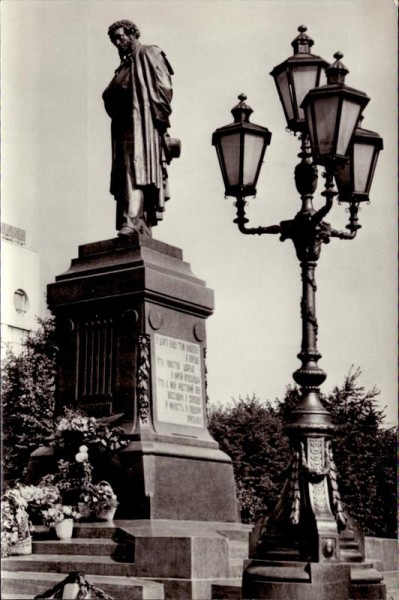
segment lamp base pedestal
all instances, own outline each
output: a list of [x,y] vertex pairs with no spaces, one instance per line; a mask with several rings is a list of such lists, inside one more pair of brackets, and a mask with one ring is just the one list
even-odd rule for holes
[[383,581],[383,576],[374,567],[373,563],[364,563],[358,564],[337,562],[321,563],[285,561],[269,561],[252,559],[244,563],[242,598],[254,600],[288,600],[320,600],[379,599],[384,600],[386,596],[386,587]]

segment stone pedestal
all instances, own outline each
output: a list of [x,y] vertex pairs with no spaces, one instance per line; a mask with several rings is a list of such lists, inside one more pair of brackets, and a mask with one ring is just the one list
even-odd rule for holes
[[148,578],[164,585],[165,600],[212,600],[214,587],[229,584],[240,584],[244,559],[248,551],[248,537],[250,526],[234,523],[179,521],[124,521],[115,523],[117,528],[112,538],[118,545],[114,553],[114,559],[127,563],[131,576]]
[[194,276],[178,248],[136,234],[128,238],[119,238],[80,246],[78,258],[73,259],[69,270],[56,278],[56,282],[48,286],[48,306],[56,318],[60,351],[57,388],[57,411],[66,405],[75,406],[96,417],[107,417],[115,424],[123,428],[130,442],[117,461],[102,466],[104,479],[109,480],[121,500],[117,518],[142,519],[172,519],[227,522],[239,521],[231,460],[219,448],[208,432],[206,412],[206,340],[205,319],[213,312],[213,292],[206,287],[203,281]]

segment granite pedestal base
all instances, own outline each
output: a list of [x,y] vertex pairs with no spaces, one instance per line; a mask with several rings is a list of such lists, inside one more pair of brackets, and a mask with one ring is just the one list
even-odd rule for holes
[[[213,292],[193,274],[180,249],[153,239],[135,234],[124,238],[117,238],[80,246],[78,258],[73,259],[69,269],[48,286],[48,304],[56,320],[59,353],[56,398],[57,410],[60,414],[65,406],[76,407],[95,417],[107,418],[110,424],[122,430],[129,445],[108,463],[104,460],[95,464],[95,478],[110,482],[119,498],[118,518],[141,519],[170,519],[239,522],[231,460],[211,437],[207,427],[206,330],[204,320],[213,313]],[[31,457],[35,468],[49,460],[49,451],[40,450]]]
[[154,441],[150,442],[133,442],[121,455],[121,478],[113,483],[121,502],[118,511],[119,518],[128,518],[132,515],[137,519],[170,519],[239,522],[239,516],[231,465],[225,454],[213,447],[188,445],[186,439],[183,444]]

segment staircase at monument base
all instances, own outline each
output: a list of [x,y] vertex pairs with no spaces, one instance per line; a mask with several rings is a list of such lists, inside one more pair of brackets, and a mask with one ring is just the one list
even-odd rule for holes
[[[76,570],[83,571],[88,581],[117,600],[167,600],[188,599],[209,600],[213,597],[220,598],[220,593],[227,594],[231,590],[232,596],[226,595],[222,597],[240,597],[243,562],[248,557],[248,545],[247,536],[240,532],[231,532],[228,541],[228,577],[224,578],[191,581],[173,577],[173,571],[170,579],[137,576],[137,566],[132,562],[128,562],[131,551],[122,543],[114,541],[118,527],[103,526],[97,524],[83,524],[75,527],[73,539],[67,540],[40,540],[33,542],[33,551],[32,555],[8,557],[2,561],[2,600],[20,600],[31,599],[37,594],[48,590],[64,579],[69,572]],[[206,588],[207,599],[203,595]]]

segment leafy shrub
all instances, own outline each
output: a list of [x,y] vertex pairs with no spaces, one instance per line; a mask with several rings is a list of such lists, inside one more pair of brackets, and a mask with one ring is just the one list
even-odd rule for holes
[[209,430],[220,446],[232,459],[237,486],[237,493],[241,508],[241,517],[244,522],[254,522],[258,517],[272,509],[278,498],[284,480],[283,475],[289,460],[289,447],[288,440],[283,432],[283,424],[277,410],[269,403],[261,403],[256,397],[248,398],[231,402],[227,407],[217,406],[211,406],[209,410]]

